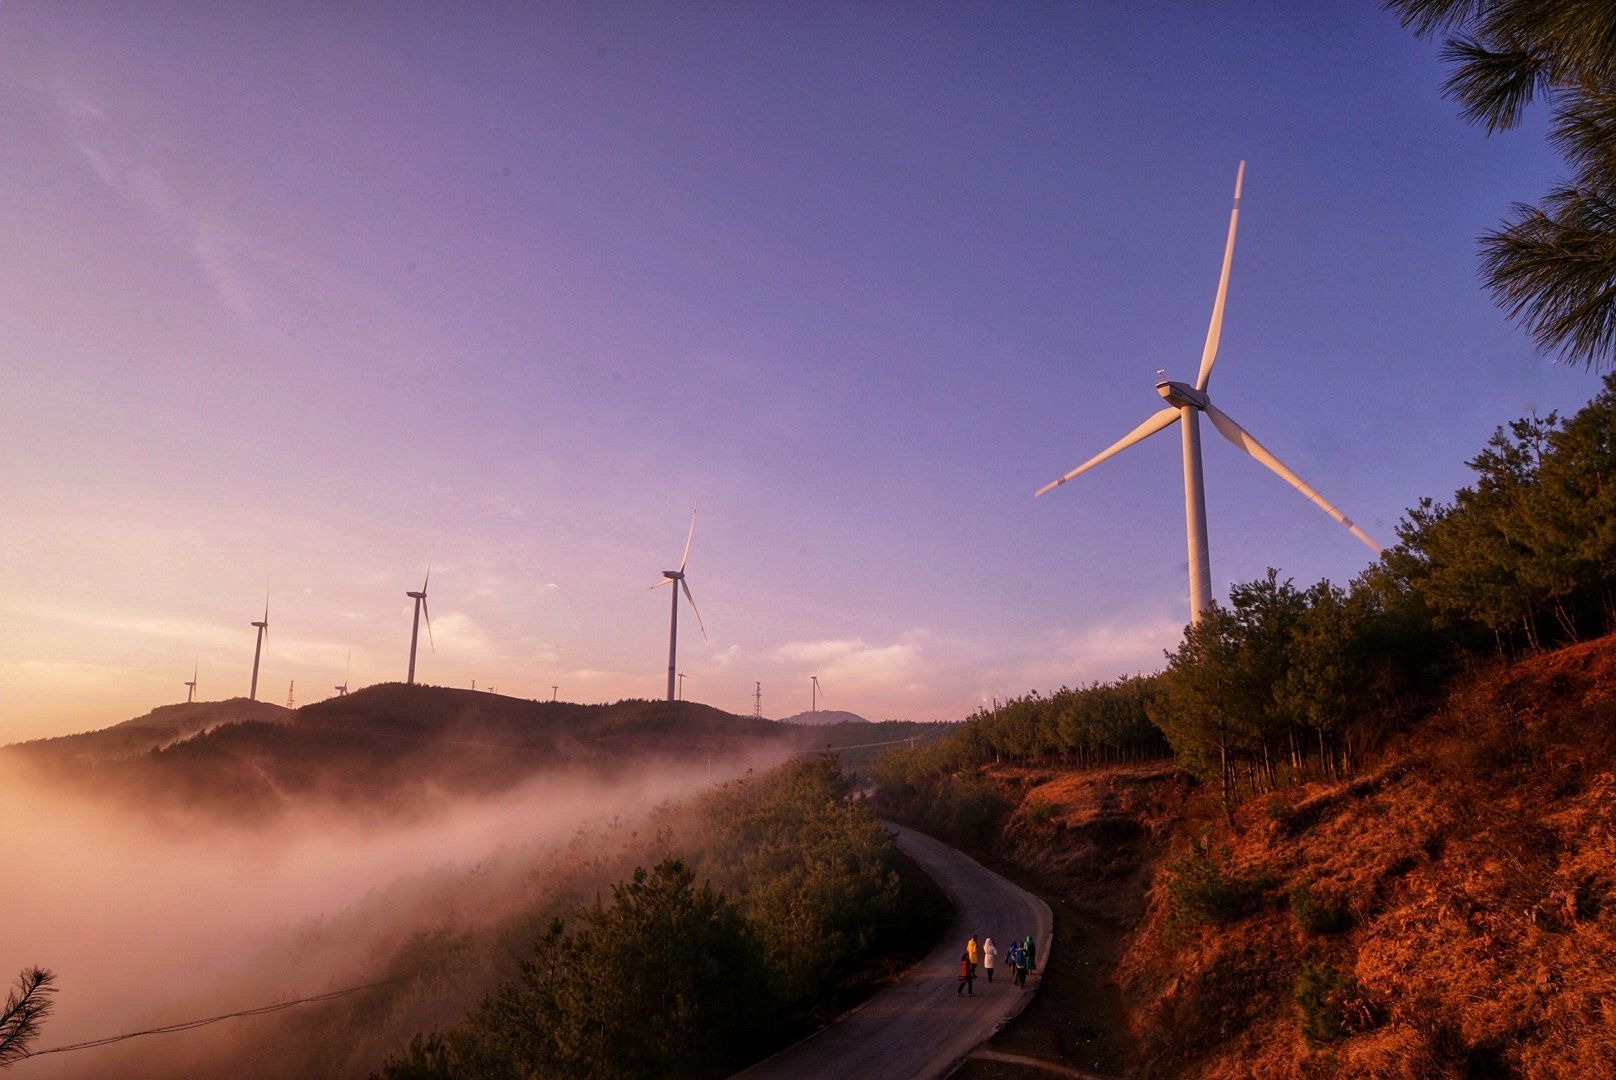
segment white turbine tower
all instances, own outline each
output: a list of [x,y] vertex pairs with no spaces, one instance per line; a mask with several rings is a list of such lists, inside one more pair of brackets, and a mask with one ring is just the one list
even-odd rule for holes
[[649,588],[653,590],[672,583],[677,584],[672,593],[672,605],[670,627],[670,642],[668,672],[667,700],[672,703],[676,698],[677,615],[679,594],[682,590],[691,607],[706,641],[705,629],[699,612],[685,579],[685,571],[693,539],[696,511],[693,506],[691,523],[686,545],[678,571],[663,571],[663,580]]
[[415,600],[415,606],[408,668],[407,685],[413,685],[414,680],[419,632],[423,610],[426,612],[426,622],[429,635],[429,645],[435,654],[435,644],[430,626],[430,615],[426,605],[427,591],[430,575],[430,561],[420,591],[407,591],[406,596]]
[[266,605],[262,621],[255,621],[251,623],[257,630],[257,634],[250,690],[250,699],[256,701],[256,688],[258,680],[262,646],[268,631],[269,596],[266,589]]
[[1206,391],[1217,354],[1237,231],[1245,161],[1239,164],[1225,252],[1209,328],[1195,386],[1164,379],[1156,384],[1157,393],[1169,404],[1108,448],[1035,493],[1036,498],[1069,481],[1108,458],[1181,420],[1191,614],[1191,622],[1196,624],[1212,601],[1198,419],[1203,411],[1225,438],[1269,468],[1378,554],[1382,548],[1317,491],[1275,457],[1233,419],[1212,404]]

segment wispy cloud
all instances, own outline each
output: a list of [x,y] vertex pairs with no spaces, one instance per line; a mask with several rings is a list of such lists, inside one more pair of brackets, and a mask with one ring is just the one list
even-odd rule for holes
[[906,688],[913,685],[926,659],[922,643],[927,636],[924,631],[912,631],[892,644],[872,645],[861,638],[790,642],[777,648],[774,657],[778,663],[813,666],[823,682],[851,691],[866,692],[874,690]]
[[65,94],[63,103],[75,147],[101,185],[166,231],[178,249],[187,252],[200,274],[227,309],[247,318],[262,312],[266,278],[275,276],[274,260],[263,247],[205,203],[187,196],[158,166],[135,152],[120,148],[116,126],[104,110]]
[[1015,668],[1013,675],[1016,691],[1035,688],[1048,688],[1159,670],[1164,665],[1163,653],[1176,647],[1181,640],[1184,624],[1173,618],[1157,618],[1143,621],[1109,623],[1087,628],[1055,639],[1040,657]]

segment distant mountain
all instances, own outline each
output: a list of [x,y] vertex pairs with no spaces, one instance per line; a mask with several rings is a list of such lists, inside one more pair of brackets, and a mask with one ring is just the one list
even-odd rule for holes
[[198,702],[161,706],[142,716],[99,730],[14,744],[4,748],[30,755],[45,755],[67,759],[106,761],[141,755],[173,744],[224,724],[246,722],[279,723],[292,716],[293,712],[278,705],[239,697],[216,702]]
[[869,720],[852,712],[836,710],[818,710],[809,712],[803,712],[781,719],[780,723],[804,725],[825,726],[841,724],[869,724]]
[[538,774],[568,771],[607,778],[656,766],[732,761],[781,760],[808,744],[801,729],[728,713],[699,703],[629,700],[607,705],[542,702],[462,689],[390,683],[323,700],[294,711],[240,700],[205,707],[170,706],[106,730],[0,748],[0,754],[29,762],[42,777],[98,795],[155,809],[182,808],[245,818],[263,818],[300,803],[325,803],[409,816],[461,795],[497,793]]

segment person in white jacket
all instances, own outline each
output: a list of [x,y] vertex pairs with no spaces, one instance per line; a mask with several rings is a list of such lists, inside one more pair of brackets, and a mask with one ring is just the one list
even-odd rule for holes
[[993,980],[993,971],[998,951],[991,937],[986,937],[982,946],[982,965],[986,973],[987,981],[991,984]]

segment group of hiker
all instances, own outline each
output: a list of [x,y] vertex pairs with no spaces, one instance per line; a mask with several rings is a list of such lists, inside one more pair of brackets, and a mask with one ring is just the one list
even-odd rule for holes
[[[979,965],[985,973],[988,983],[992,982],[997,960],[1000,953],[992,938],[988,936],[980,941],[974,932],[968,939],[961,957],[957,994],[974,996],[974,983]],[[1022,941],[1013,941],[1003,955],[1006,964],[1011,969],[1013,985],[1025,988],[1028,971],[1036,971],[1036,944],[1029,934]]]

